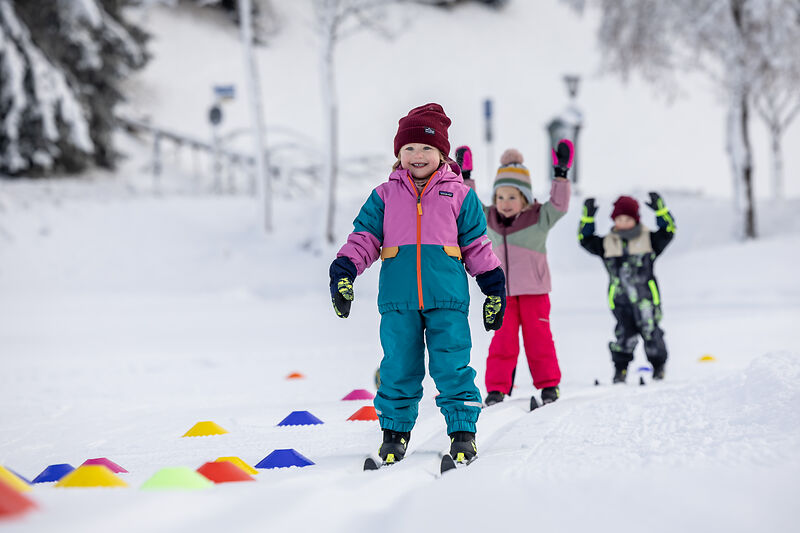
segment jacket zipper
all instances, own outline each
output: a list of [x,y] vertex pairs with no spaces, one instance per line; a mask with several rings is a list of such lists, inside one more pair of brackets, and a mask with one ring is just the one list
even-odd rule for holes
[[506,281],[506,287],[507,297],[510,297],[510,268],[508,252],[507,238],[506,232],[508,228],[504,228],[503,237],[504,248],[505,262],[506,267],[505,271]]
[[[417,193],[417,255],[416,260],[419,309],[423,311],[424,305],[421,272],[421,221],[423,212],[421,205],[421,197],[431,182],[433,177],[433,174],[424,186],[422,191]],[[414,191],[418,190],[417,189],[415,184],[409,173],[408,177]]]

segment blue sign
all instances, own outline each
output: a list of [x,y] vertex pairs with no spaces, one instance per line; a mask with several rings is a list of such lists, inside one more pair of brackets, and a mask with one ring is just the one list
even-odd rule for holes
[[215,85],[213,88],[214,94],[217,98],[224,99],[231,99],[235,98],[235,85]]

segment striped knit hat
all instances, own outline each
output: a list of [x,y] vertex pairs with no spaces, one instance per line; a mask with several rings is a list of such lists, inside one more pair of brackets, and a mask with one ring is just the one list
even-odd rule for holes
[[529,170],[523,164],[523,155],[517,150],[512,148],[506,150],[501,157],[501,165],[497,172],[494,184],[493,195],[499,187],[507,186],[516,187],[525,197],[530,205],[533,203],[533,197]]

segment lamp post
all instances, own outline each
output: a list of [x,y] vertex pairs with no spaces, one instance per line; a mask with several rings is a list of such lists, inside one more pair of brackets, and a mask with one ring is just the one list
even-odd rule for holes
[[[578,161],[580,152],[578,148],[578,137],[583,124],[583,114],[575,102],[578,91],[580,75],[564,75],[563,79],[566,85],[569,96],[569,103],[564,110],[547,124],[547,129],[550,141],[550,149],[555,149],[559,140],[567,138],[572,141],[576,153],[569,175],[572,182],[577,186],[579,175]],[[550,171],[551,178],[554,177],[551,157],[548,149],[548,167]]]

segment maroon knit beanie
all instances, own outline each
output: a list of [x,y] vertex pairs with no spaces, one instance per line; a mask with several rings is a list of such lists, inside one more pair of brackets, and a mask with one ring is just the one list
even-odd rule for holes
[[621,215],[627,215],[635,219],[636,223],[638,224],[640,219],[639,212],[639,204],[635,199],[629,196],[620,196],[614,204],[614,208],[611,215],[612,220]]
[[402,146],[411,143],[420,143],[432,146],[440,150],[444,156],[448,156],[450,148],[447,131],[452,121],[445,114],[441,105],[433,103],[428,104],[412,109],[407,116],[400,119],[397,133],[394,139],[394,152],[397,157]]

